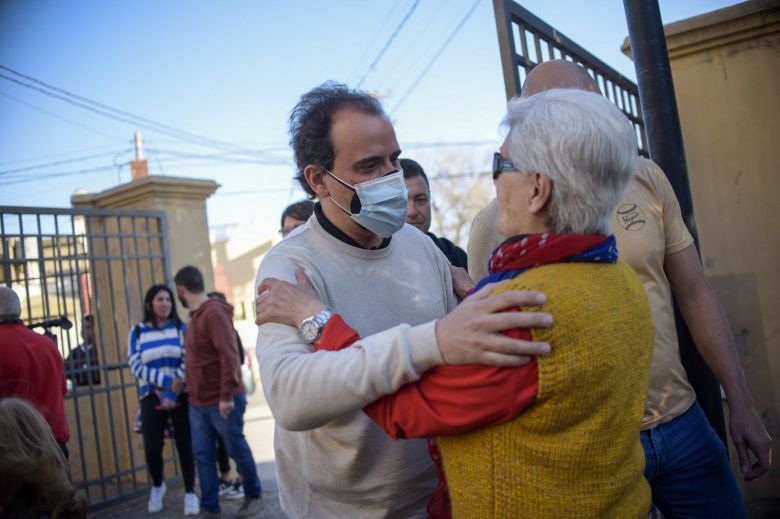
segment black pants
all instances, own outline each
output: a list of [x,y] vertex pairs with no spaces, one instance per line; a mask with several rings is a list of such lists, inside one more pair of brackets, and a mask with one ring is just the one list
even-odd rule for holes
[[162,452],[164,444],[164,433],[169,417],[173,425],[175,442],[187,494],[194,491],[195,470],[189,421],[188,398],[187,393],[182,393],[176,401],[180,404],[175,408],[168,411],[160,411],[155,408],[161,403],[155,392],[141,399],[142,434],[144,443],[146,461],[154,486],[161,486],[163,479],[163,463]]
[[230,466],[228,452],[225,444],[221,437],[217,437],[217,458],[220,474],[221,475],[230,472]]

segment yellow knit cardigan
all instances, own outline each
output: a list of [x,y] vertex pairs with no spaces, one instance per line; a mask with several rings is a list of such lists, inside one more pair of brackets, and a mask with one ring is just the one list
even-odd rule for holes
[[645,292],[633,270],[620,260],[617,264],[568,263],[545,265],[525,272],[498,290],[540,290],[547,294],[548,302],[542,307],[556,318],[552,329],[532,332],[535,340],[549,341],[553,353],[538,358],[539,386],[537,399],[524,413],[507,423],[466,434],[438,439],[451,496],[453,513],[455,518],[646,518],[650,507],[650,489],[643,476],[645,461],[639,433],[648,384],[653,340],[652,314]]

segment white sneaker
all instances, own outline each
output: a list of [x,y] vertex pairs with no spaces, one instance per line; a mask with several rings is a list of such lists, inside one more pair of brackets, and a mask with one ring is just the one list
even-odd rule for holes
[[161,511],[163,507],[163,499],[166,493],[167,488],[164,482],[158,487],[152,487],[148,504],[148,513],[156,513]]
[[245,494],[243,484],[240,480],[236,480],[231,486],[230,490],[227,492],[226,497],[228,499],[245,499]]
[[199,501],[197,495],[193,493],[186,493],[184,497],[184,516],[196,515],[200,513]]

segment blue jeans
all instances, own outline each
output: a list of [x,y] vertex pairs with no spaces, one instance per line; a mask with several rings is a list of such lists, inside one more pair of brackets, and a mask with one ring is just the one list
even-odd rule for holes
[[645,477],[651,486],[653,502],[667,519],[690,518],[746,518],[746,511],[738,487],[729,463],[723,443],[709,424],[697,402],[689,410],[671,421],[641,432],[641,440],[645,453],[646,460]]
[[219,498],[218,494],[219,476],[216,465],[216,442],[218,435],[227,446],[229,454],[236,462],[238,470],[243,480],[245,495],[252,497],[260,497],[261,487],[252,453],[243,433],[244,420],[243,419],[246,407],[246,394],[241,394],[234,397],[235,407],[226,419],[220,416],[218,405],[199,407],[190,402],[189,413],[194,455],[197,465],[201,491],[201,509],[211,512],[220,512]]

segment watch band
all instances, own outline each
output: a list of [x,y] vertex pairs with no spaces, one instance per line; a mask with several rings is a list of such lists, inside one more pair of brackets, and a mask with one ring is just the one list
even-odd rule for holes
[[310,344],[316,342],[321,336],[325,326],[334,314],[331,310],[326,309],[302,321],[299,327],[299,335],[305,342]]

